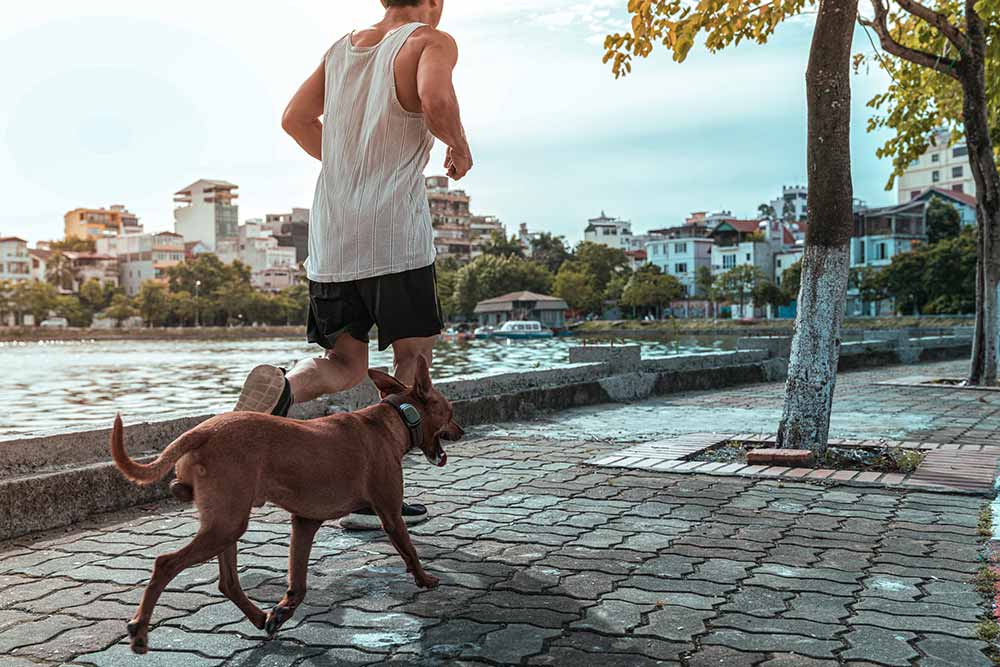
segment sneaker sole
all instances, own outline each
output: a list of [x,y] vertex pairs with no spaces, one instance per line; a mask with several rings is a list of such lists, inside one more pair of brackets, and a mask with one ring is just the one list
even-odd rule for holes
[[[381,522],[377,515],[350,515],[339,522],[342,529],[350,531],[364,531],[381,530],[382,526]],[[417,516],[403,516],[404,522],[407,526],[417,525],[427,521],[430,513]]]
[[280,400],[284,390],[285,376],[281,369],[274,366],[262,365],[253,369],[246,379],[234,410],[236,412],[255,412],[268,414],[272,413]]

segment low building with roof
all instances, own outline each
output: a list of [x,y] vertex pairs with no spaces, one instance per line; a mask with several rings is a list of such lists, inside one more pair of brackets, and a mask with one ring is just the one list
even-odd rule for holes
[[476,307],[474,311],[481,326],[499,326],[508,321],[538,321],[544,326],[555,329],[559,329],[565,327],[565,313],[569,308],[567,303],[561,298],[524,291],[519,291],[482,301]]

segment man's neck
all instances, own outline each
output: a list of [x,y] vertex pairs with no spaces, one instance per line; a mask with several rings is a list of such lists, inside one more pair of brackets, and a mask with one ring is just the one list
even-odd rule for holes
[[429,19],[427,10],[417,7],[395,7],[387,10],[385,15],[381,23],[384,26],[398,26],[416,22],[425,23],[429,23]]

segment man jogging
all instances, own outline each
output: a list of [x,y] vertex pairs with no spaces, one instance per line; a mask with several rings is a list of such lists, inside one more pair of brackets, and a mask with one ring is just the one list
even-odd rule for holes
[[[291,405],[349,389],[367,377],[369,332],[377,324],[379,350],[393,347],[395,376],[403,382],[412,385],[419,356],[431,364],[433,347],[443,326],[435,280],[433,231],[423,175],[435,136],[448,146],[445,168],[452,179],[460,180],[473,166],[452,81],[459,50],[452,37],[437,29],[445,0],[382,0],[387,12],[379,24],[346,35],[332,46],[320,65],[295,94],[283,116],[282,128],[309,154],[322,162],[311,217],[307,271],[311,296],[307,338],[327,349],[324,357],[302,361],[289,373],[272,366],[257,367],[247,378],[235,409],[286,415]],[[342,522],[348,528],[380,528],[379,520],[371,510],[354,513]],[[403,515],[410,525],[427,518],[426,507],[406,504]]]

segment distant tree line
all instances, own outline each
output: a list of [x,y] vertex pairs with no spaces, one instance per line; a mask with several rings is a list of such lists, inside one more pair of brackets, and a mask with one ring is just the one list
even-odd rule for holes
[[134,317],[141,317],[145,325],[161,327],[249,325],[254,324],[279,325],[301,325],[305,323],[308,306],[308,287],[303,284],[297,284],[278,293],[261,292],[252,288],[249,268],[238,261],[227,265],[211,253],[181,262],[168,270],[166,284],[154,281],[145,282],[136,296],[130,298],[123,289],[91,279],[83,283],[75,294],[67,291],[77,280],[69,263],[60,261],[60,251],[49,257],[47,281],[43,282],[28,281],[18,282],[0,281],[0,320],[6,321],[11,315],[16,324],[23,324],[28,313],[37,325],[50,316],[65,318],[71,327],[90,327],[96,318],[111,319],[117,326]]

